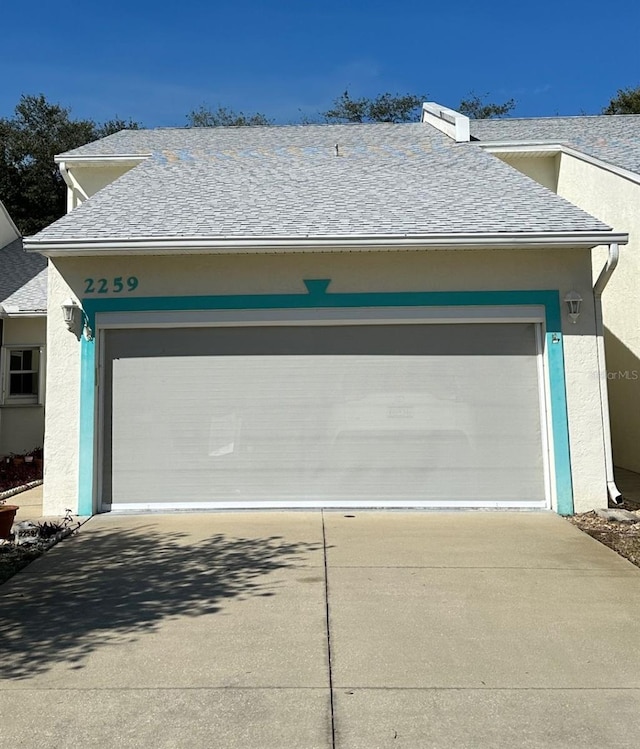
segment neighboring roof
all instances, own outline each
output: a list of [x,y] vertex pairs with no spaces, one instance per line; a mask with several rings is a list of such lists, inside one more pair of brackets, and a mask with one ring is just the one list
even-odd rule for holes
[[0,201],[0,249],[21,236],[2,201]]
[[47,260],[43,256],[25,252],[22,243],[22,239],[17,239],[0,250],[0,304],[8,314],[46,314],[47,302]]
[[472,137],[485,142],[550,142],[567,145],[588,155],[624,169],[640,174],[640,115],[601,115],[589,116],[483,120],[472,120],[470,124]]
[[63,155],[69,156],[153,154],[147,159],[30,240],[29,249],[37,249],[38,243],[86,241],[103,242],[223,238],[227,240],[277,238],[296,240],[319,238],[391,237],[468,234],[607,231],[609,227],[471,143],[457,144],[430,125],[412,123],[271,127],[168,129],[123,131]]

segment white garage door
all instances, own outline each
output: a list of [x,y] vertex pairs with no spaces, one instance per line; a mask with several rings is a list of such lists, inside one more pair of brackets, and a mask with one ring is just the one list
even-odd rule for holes
[[101,496],[105,507],[294,506],[408,506],[423,505],[544,506],[546,498],[540,387],[535,325],[531,323],[454,324],[399,324],[125,329],[105,331],[104,428]]

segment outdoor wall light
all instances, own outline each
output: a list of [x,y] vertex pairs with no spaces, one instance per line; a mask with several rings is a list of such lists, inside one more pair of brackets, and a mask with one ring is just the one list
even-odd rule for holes
[[69,298],[61,305],[64,321],[70,331],[76,331],[78,328],[78,324],[80,319],[81,311],[79,306],[73,299]]
[[564,298],[564,300],[568,309],[568,315],[574,325],[580,315],[580,310],[582,301],[582,297],[576,291],[569,291]]

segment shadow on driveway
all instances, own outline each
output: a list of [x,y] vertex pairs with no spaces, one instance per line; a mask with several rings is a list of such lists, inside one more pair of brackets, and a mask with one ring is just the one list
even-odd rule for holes
[[26,679],[45,672],[59,662],[80,670],[87,656],[100,646],[137,640],[141,634],[156,631],[162,621],[188,616],[195,617],[220,612],[227,598],[240,600],[256,596],[274,596],[284,583],[269,574],[278,570],[306,565],[309,554],[323,547],[319,543],[289,542],[279,536],[248,538],[233,537],[218,533],[200,541],[189,541],[189,533],[158,531],[157,526],[149,525],[133,529],[111,528],[82,531],[62,543],[0,588],[0,639],[2,650],[0,661],[0,679]]

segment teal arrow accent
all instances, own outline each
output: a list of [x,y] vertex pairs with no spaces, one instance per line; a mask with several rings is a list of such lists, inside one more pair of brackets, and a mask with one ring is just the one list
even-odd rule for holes
[[325,294],[330,283],[331,283],[331,279],[304,279],[304,283],[307,289],[309,294],[316,296]]

